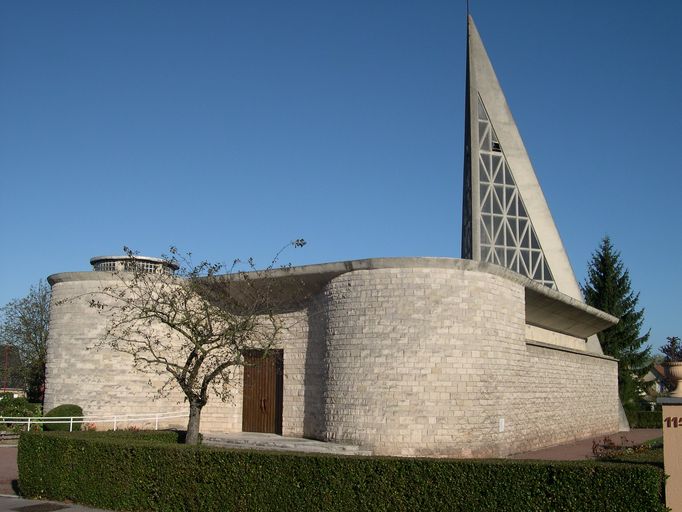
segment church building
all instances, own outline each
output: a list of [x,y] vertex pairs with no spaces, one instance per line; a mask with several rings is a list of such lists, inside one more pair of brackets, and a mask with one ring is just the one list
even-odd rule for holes
[[[274,271],[266,279],[281,280],[293,274],[307,285],[304,299],[292,296],[287,318],[294,321],[267,357],[237,372],[233,401],[210,400],[202,415],[203,433],[255,431],[355,445],[379,455],[459,457],[501,456],[625,429],[618,395],[616,360],[603,354],[595,334],[617,323],[619,319],[585,304],[564,247],[503,93],[472,18],[468,24],[462,258],[378,258],[294,267],[287,273]],[[80,298],[113,281],[113,271],[125,264],[126,257],[100,257],[92,259],[93,271],[52,274],[48,279],[53,291],[47,361],[46,410],[63,403],[79,404],[87,415],[155,414],[186,409],[181,392],[152,401],[154,377],[134,371],[130,356],[107,349],[91,350],[105,330],[105,319]],[[153,272],[158,266],[173,271],[163,259],[141,258]],[[173,420],[170,425],[184,427],[184,420]]]

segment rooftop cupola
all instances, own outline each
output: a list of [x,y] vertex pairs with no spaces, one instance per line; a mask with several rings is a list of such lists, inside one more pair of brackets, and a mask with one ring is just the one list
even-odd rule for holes
[[89,259],[94,271],[111,272],[141,270],[145,272],[154,273],[159,273],[174,274],[179,267],[177,263],[166,259],[143,256],[133,256],[123,255],[121,256],[97,256]]

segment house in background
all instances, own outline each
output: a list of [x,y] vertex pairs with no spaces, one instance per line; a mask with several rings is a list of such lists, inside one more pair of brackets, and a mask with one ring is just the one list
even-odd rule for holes
[[16,346],[8,345],[0,345],[0,394],[10,394],[13,398],[21,397],[25,397],[26,395],[20,371],[21,367],[21,359],[19,351]]
[[651,410],[654,410],[657,398],[667,393],[671,390],[670,385],[665,375],[665,371],[662,364],[654,364],[648,373],[642,377],[642,381],[646,390],[642,398],[650,404]]

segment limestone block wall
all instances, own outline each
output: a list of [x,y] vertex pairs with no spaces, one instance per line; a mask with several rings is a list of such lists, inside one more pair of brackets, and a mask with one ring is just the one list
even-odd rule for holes
[[469,456],[489,454],[494,449],[500,403],[497,398],[504,383],[504,367],[511,354],[523,355],[525,348],[523,287],[494,275],[453,269],[402,268],[353,272],[336,277],[325,290],[328,315],[327,357],[329,373],[325,391],[325,435],[330,440],[358,443],[380,454]]
[[526,339],[528,340],[540,342],[581,351],[586,351],[586,339],[579,338],[541,328],[533,325],[526,325]]
[[508,425],[518,433],[510,442],[510,452],[519,452],[593,436],[618,431],[618,415],[617,362],[609,358],[535,345],[528,343],[524,364],[512,371],[510,377],[515,383],[514,390],[506,398],[509,411]]
[[[282,435],[294,437],[310,437],[305,427],[305,418],[308,413],[307,396],[312,389],[309,375],[306,370],[310,365],[308,329],[308,320],[306,310],[286,314],[284,322],[285,327],[277,347],[283,349],[283,365],[284,369],[283,390]],[[241,411],[238,427],[230,431],[241,432]],[[240,395],[240,404],[242,399]]]
[[[110,350],[94,348],[104,333],[106,322],[97,309],[89,307],[89,302],[106,282],[107,273],[93,273],[86,276],[101,279],[73,280],[57,283],[52,288],[52,302],[49,331],[46,376],[45,411],[63,403],[74,403],[82,407],[86,415],[102,415],[127,414],[142,415],[185,410],[181,394],[174,394],[162,400],[153,400],[155,392],[163,383],[160,379],[134,371],[131,356]],[[186,424],[184,419],[170,421],[173,426]],[[63,299],[71,299],[62,303]]]
[[[287,313],[283,318],[287,327],[278,343],[284,352],[283,434],[357,444],[378,454],[396,455],[476,457],[497,456],[618,430],[617,362],[580,350],[583,340],[527,325],[524,283],[499,274],[441,262],[422,265],[378,265],[374,268],[340,272],[330,276],[302,309]],[[188,410],[180,390],[162,399],[153,399],[163,379],[133,370],[131,357],[108,349],[92,349],[104,332],[106,320],[97,310],[89,307],[89,294],[97,291],[110,275],[104,272],[64,274],[54,282],[48,351],[46,410],[62,403],[79,403],[87,415],[140,414]],[[212,398],[202,414],[202,432],[240,432],[242,424],[242,371],[235,371],[232,400],[224,403]],[[171,421],[170,426],[184,427],[186,419]],[[57,305],[63,298],[79,298]]]
[[[324,336],[326,371],[322,378],[323,394],[322,439],[359,444],[380,455],[498,456],[601,433],[617,431],[617,386],[615,361],[553,347],[527,345],[523,286],[503,278],[485,273],[454,269],[414,268],[395,268],[348,272],[332,280],[323,292],[320,316],[325,324],[316,330]],[[558,341],[566,341],[569,337],[558,335]]]
[[[309,365],[308,358],[308,327],[306,310],[281,315],[283,330],[275,348],[283,349],[284,361],[282,432],[283,436],[301,437],[305,436],[312,437],[305,428],[307,409],[306,395],[312,390],[306,371]],[[242,432],[243,386],[243,369],[237,368],[234,373],[231,399],[223,403],[216,397],[211,397],[202,414],[201,430],[205,433]]]
[[[70,278],[55,283],[52,288],[52,301],[48,345],[45,405],[45,411],[64,403],[74,403],[82,407],[86,416],[111,416],[118,415],[153,416],[158,413],[176,412],[186,415],[188,406],[181,391],[177,387],[166,396],[157,394],[166,380],[161,376],[137,371],[133,368],[131,356],[105,347],[96,348],[104,333],[107,319],[100,310],[89,306],[90,299],[104,300],[99,292],[103,286],[112,284],[111,274],[103,272],[72,274]],[[240,432],[242,425],[242,370],[237,368],[233,374],[233,394],[225,403],[213,396],[202,410],[202,432]],[[296,388],[294,377],[285,387],[285,424],[294,423],[298,420],[297,396],[303,392]],[[285,332],[282,342],[287,339],[305,340],[300,333],[305,331],[305,324],[292,315],[286,315],[285,323],[292,327]],[[184,417],[160,422],[161,427],[185,428],[187,421]],[[287,353],[287,364],[296,369],[296,343],[292,342]],[[119,421],[117,428],[133,425],[152,427],[156,421],[132,422]],[[113,428],[113,424],[99,424],[98,429]]]

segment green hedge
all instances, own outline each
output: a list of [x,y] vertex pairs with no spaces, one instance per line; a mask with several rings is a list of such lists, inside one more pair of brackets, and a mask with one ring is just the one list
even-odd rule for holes
[[370,511],[392,510],[541,511],[664,511],[661,499],[663,472],[653,466],[586,462],[542,462],[536,461],[419,459],[368,457],[344,457],[211,449],[132,439],[125,436],[92,436],[87,434],[25,433],[20,437],[18,458],[20,490],[24,496],[64,501],[69,500],[101,508],[124,510],[203,511]]
[[115,431],[98,431],[76,432],[69,435],[71,437],[88,440],[124,440],[127,442],[131,441],[156,442],[163,444],[176,444],[184,442],[185,432],[176,430],[128,430],[124,429]]
[[[186,435],[186,431],[180,430],[131,430],[124,429],[115,431],[93,431],[73,433],[70,435],[86,439],[110,439],[114,440],[119,439],[124,439],[127,441],[154,441],[166,444],[173,444],[184,443]],[[199,442],[203,440],[202,434],[199,434]]]
[[660,411],[625,411],[631,428],[662,428],[662,412]]

